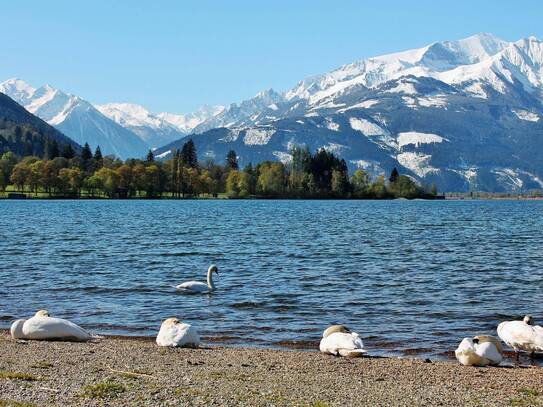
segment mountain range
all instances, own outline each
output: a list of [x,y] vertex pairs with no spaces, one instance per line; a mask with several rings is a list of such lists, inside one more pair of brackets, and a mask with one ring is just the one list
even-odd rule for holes
[[436,183],[440,190],[453,191],[485,190],[492,191],[514,191],[543,187],[543,158],[539,153],[543,143],[543,43],[533,37],[510,43],[490,34],[479,34],[462,40],[436,42],[422,48],[357,61],[327,73],[306,78],[284,93],[268,89],[245,101],[225,106],[204,107],[191,114],[151,113],[142,106],[125,103],[95,105],[46,85],[36,89],[19,80],[8,80],[0,85],[0,90],[79,143],[99,144],[105,153],[112,153],[124,158],[144,155],[147,149],[156,147],[155,156],[166,158],[190,138],[194,140],[201,160],[210,159],[222,161],[230,149],[235,149],[242,165],[269,159],[288,162],[290,147],[303,144],[312,149],[325,148],[335,152],[346,160],[351,170],[362,168],[374,175],[390,172],[394,167],[424,184]]
[[[514,42],[506,42],[490,34],[480,34],[462,40],[437,42],[422,48],[363,60],[343,66],[329,73],[308,78],[282,94],[268,91],[274,97],[269,105],[243,115],[192,137],[202,157],[222,160],[228,150],[235,149],[242,165],[269,159],[290,160],[289,150],[294,145],[306,145],[312,149],[324,148],[335,152],[345,159],[351,169],[362,168],[373,174],[388,173],[395,167],[424,184],[435,183],[441,190],[452,191],[486,190],[491,191],[516,191],[543,187],[543,156],[539,153],[543,146],[543,43],[533,37]],[[157,155],[167,157],[188,139],[184,138],[159,149]]]

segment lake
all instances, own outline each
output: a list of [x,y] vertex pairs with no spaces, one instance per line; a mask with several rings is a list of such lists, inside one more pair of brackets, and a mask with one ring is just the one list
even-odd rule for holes
[[[462,337],[483,333],[495,334],[497,323],[532,312],[537,322],[543,323],[543,202],[513,201],[301,201],[245,200],[125,201],[0,201],[0,328],[8,328],[14,318],[29,317],[38,309],[47,308],[52,315],[70,319],[98,334],[156,335],[162,320],[173,315],[196,326],[207,342],[244,346],[309,348],[317,346],[323,329],[333,323],[343,323],[359,333],[370,353],[386,355],[413,355],[442,357],[457,345]],[[212,262],[218,265],[217,291],[210,295],[187,295],[176,292],[173,286],[188,280],[205,280],[207,268]]]

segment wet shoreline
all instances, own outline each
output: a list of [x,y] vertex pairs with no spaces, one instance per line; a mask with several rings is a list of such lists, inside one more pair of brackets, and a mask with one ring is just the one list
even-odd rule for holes
[[[259,341],[249,342],[244,342],[238,341],[242,338],[201,336],[203,347],[217,347],[229,349],[241,349],[267,351],[278,351],[319,352],[319,341],[300,340],[284,341],[269,343]],[[439,351],[427,348],[406,348],[394,347],[393,343],[388,342],[386,343],[372,343],[371,346],[365,346],[368,350],[367,357],[390,359],[412,359],[424,361],[441,362],[456,362],[453,346]],[[156,335],[133,335],[107,334],[97,333],[104,340],[114,340],[149,343],[155,344]],[[513,366],[516,364],[514,352],[504,345],[502,366]],[[529,354],[522,353],[521,359],[524,363],[536,366],[543,366],[543,353],[536,353],[534,360],[529,359]],[[0,328],[0,336],[9,337],[9,329]],[[370,344],[363,337],[364,344]]]

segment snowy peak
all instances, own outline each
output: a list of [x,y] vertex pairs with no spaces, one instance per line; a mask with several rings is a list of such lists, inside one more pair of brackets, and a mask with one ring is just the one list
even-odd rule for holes
[[415,63],[425,68],[440,72],[451,69],[461,65],[468,65],[478,63],[498,53],[507,47],[509,43],[489,34],[479,34],[462,40],[437,42],[429,46],[420,60]]
[[203,123],[222,113],[226,108],[223,106],[211,106],[205,105],[194,112],[186,114],[159,113],[157,116],[176,127],[183,133],[190,133],[197,127]]
[[32,97],[36,90],[36,89],[31,86],[25,82],[21,80],[16,78],[12,78],[0,83],[0,92],[5,94],[9,96],[20,104],[24,104]]
[[409,75],[419,76],[438,77],[440,72],[446,72],[461,66],[479,63],[499,53],[511,45],[511,44],[490,34],[482,33],[461,40],[436,42],[426,47],[370,58],[345,65],[327,74],[313,77],[300,82],[292,89],[285,94],[288,100],[299,99],[306,99],[311,103],[315,103],[324,98],[330,97],[344,92],[351,88],[359,86],[374,87],[390,80]]
[[155,128],[159,128],[165,125],[165,121],[159,117],[151,113],[141,105],[126,103],[109,103],[111,104],[95,105],[95,106],[101,113],[123,126],[147,126]]

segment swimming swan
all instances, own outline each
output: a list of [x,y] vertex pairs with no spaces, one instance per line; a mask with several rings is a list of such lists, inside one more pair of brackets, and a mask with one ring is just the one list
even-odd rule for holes
[[50,317],[48,311],[44,310],[40,310],[31,318],[27,320],[19,319],[13,323],[10,330],[11,336],[15,339],[40,340],[58,340],[81,341],[86,341],[100,337],[92,335],[77,325],[67,320],[53,317]]
[[498,339],[492,336],[486,335],[481,335],[473,338],[474,339],[464,338],[455,351],[455,355],[457,359],[462,365],[469,366],[485,367],[489,365],[496,366],[501,363],[503,350],[501,345]]
[[531,315],[526,315],[522,321],[506,321],[499,324],[497,328],[498,336],[508,345],[513,348],[516,353],[516,359],[519,360],[519,352],[522,351],[531,352],[533,358],[535,351],[543,351],[543,327],[533,325],[533,319]]
[[212,275],[213,272],[219,274],[217,266],[211,265],[207,272],[207,284],[202,282],[196,281],[191,281],[180,284],[175,287],[178,290],[195,293],[206,293],[211,292],[215,290],[215,286],[213,282]]
[[337,356],[354,357],[358,357],[362,356],[367,352],[363,348],[363,343],[358,334],[349,330],[349,329],[342,325],[333,325],[325,330],[319,346],[321,352]]
[[156,339],[157,346],[180,347],[198,347],[200,344],[200,338],[195,328],[188,324],[182,323],[176,318],[167,318],[162,324]]

